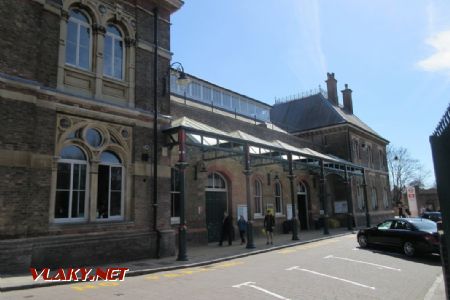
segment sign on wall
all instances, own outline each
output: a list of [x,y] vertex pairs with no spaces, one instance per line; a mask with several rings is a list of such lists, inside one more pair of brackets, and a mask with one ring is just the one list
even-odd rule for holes
[[411,216],[418,216],[418,211],[416,195],[415,191],[415,187],[411,186],[409,186],[406,188],[408,201],[408,206],[411,213]]
[[[287,216],[287,220],[291,220],[292,218],[292,204],[287,204],[286,207]],[[296,205],[294,205],[295,212],[297,217],[298,217],[298,211]]]
[[335,201],[334,204],[334,212],[337,213],[347,213],[348,211],[347,201]]
[[248,221],[247,210],[247,205],[238,205],[237,208],[237,212],[236,219],[239,220],[241,215],[243,216],[246,221]]

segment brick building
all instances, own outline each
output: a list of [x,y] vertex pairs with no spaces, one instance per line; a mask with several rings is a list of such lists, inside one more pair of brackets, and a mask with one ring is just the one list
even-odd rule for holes
[[[351,93],[347,88],[344,92],[344,108],[338,105],[335,77],[329,75],[328,98],[318,94],[308,98],[272,106],[193,76],[187,88],[179,86],[173,69],[170,81],[170,15],[182,6],[181,0],[22,0],[0,2],[0,26],[5,29],[0,44],[0,271],[5,272],[22,272],[30,267],[60,267],[175,255],[176,233],[183,226],[180,211],[184,202],[189,244],[217,241],[224,210],[235,218],[242,214],[251,220],[258,235],[266,210],[274,211],[278,231],[282,232],[282,224],[295,216],[301,231],[321,227],[328,218],[334,226],[364,225],[370,216],[372,223],[392,213],[388,195],[385,155],[386,141],[353,115]],[[276,116],[286,106],[297,114],[297,118]],[[186,179],[185,189],[181,190],[179,176],[182,169]],[[309,106],[312,110],[308,112],[300,104]]]
[[[177,227],[179,211],[176,168],[178,145],[175,135],[176,129],[182,129],[187,132],[186,210],[189,240],[197,243],[217,241],[224,210],[235,219],[241,214],[252,220],[255,234],[260,234],[266,209],[274,210],[278,232],[282,232],[282,223],[292,218],[292,203],[302,231],[322,226],[324,216],[329,217],[329,224],[344,227],[349,221],[359,226],[377,222],[393,214],[389,193],[388,176],[386,165],[386,146],[388,142],[355,116],[352,110],[351,89],[344,90],[344,107],[339,105],[336,90],[334,100],[319,93],[300,99],[271,106],[190,75],[191,82],[185,89],[172,80],[171,114],[174,120],[169,131],[171,138],[173,175],[172,196],[172,223]],[[245,153],[235,149],[249,146],[250,166],[249,185],[246,186],[246,176]],[[332,95],[337,86],[333,75],[329,73],[329,79],[335,82],[328,86],[328,95]],[[288,160],[288,155],[293,155],[292,188]],[[324,165],[323,174],[319,168],[321,161]],[[249,205],[252,213],[246,216]]]
[[[366,212],[366,204],[364,200],[364,193],[367,193],[368,202],[372,223],[379,222],[387,216],[392,214],[392,210],[386,154],[386,147],[389,142],[368,126],[353,113],[353,106],[352,91],[345,83],[345,88],[342,92],[343,98],[343,106],[338,101],[337,83],[334,73],[327,73],[327,93],[319,93],[303,98],[275,105],[271,111],[271,119],[274,123],[294,135],[306,139],[323,147],[324,153],[330,153],[348,161],[364,167],[366,175],[366,191],[361,179],[351,181],[354,203],[353,209],[357,224],[362,225]],[[331,203],[343,193],[338,190],[330,194]],[[330,176],[330,189],[333,189],[332,185],[337,186],[331,182],[340,181],[338,177]]]
[[[164,92],[171,58],[170,45],[170,15],[182,6],[181,0],[20,0],[0,2],[0,26],[2,30],[0,42],[0,268],[2,272],[27,270],[30,265],[38,267],[57,267],[62,265],[89,264],[175,254],[174,233],[169,224],[170,214],[170,169],[168,157],[157,147],[158,179],[157,190],[153,189],[154,128],[159,132],[161,127],[170,123],[169,95]],[[158,124],[155,128],[154,98],[157,97]],[[157,145],[162,144],[163,137],[161,133]]]

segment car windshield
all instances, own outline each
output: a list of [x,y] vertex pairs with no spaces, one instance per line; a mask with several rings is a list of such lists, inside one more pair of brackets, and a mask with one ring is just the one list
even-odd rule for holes
[[437,231],[437,227],[436,223],[425,219],[418,219],[416,220],[410,220],[410,222],[420,230],[423,231]]

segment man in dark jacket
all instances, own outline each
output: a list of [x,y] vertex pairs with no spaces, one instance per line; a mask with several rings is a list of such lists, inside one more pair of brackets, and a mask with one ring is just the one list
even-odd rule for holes
[[269,245],[269,243],[273,245],[273,229],[275,225],[275,219],[273,215],[272,214],[271,210],[267,210],[267,213],[264,219],[264,227],[266,234],[267,241],[266,244]]
[[228,245],[231,246],[232,244],[233,234],[234,230],[232,221],[232,217],[225,212],[224,213],[224,219],[222,225],[221,235],[220,239],[219,246],[222,246],[223,241],[226,236],[228,239]]

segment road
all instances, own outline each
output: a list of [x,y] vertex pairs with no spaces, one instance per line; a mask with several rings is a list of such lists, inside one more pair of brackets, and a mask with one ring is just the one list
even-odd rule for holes
[[406,258],[402,254],[381,249],[358,249],[355,235],[348,235],[238,259],[207,266],[126,278],[121,282],[99,282],[83,283],[7,292],[0,295],[0,299],[175,299],[325,299],[432,299],[438,282],[443,278],[439,256],[429,256],[413,259]]

